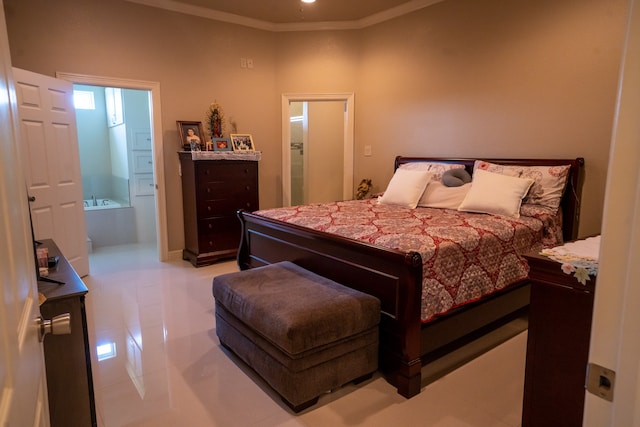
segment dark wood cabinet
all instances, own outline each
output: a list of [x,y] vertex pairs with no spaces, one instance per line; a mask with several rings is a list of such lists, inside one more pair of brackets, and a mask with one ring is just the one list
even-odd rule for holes
[[85,304],[85,299],[88,289],[52,240],[43,240],[41,244],[49,250],[49,256],[59,256],[58,266],[50,269],[49,278],[65,283],[61,284],[38,281],[38,290],[47,300],[39,307],[43,319],[51,319],[58,315],[70,313],[71,333],[67,335],[46,335],[44,339],[44,351],[51,427],[78,427],[97,426],[90,353]]
[[242,209],[252,211],[259,209],[258,194],[258,162],[246,160],[192,160],[190,152],[180,152],[179,156],[181,165],[185,243],[183,259],[188,260],[196,267],[210,264],[219,260],[236,256],[240,240],[240,222],[236,215],[237,210]]
[[583,411],[585,396],[585,382],[589,348],[595,285],[595,277],[591,277],[583,286],[574,276],[562,272],[560,263],[540,255],[525,256],[530,266],[531,292],[522,422],[523,427],[554,426],[582,426]]

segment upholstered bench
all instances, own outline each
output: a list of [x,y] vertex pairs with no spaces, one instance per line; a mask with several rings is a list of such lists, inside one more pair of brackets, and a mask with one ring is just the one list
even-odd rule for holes
[[217,276],[213,279],[213,294],[215,299],[216,331],[222,345],[230,350],[246,363],[275,390],[295,413],[316,404],[321,394],[344,385],[352,381],[359,382],[371,377],[378,367],[378,325],[380,318],[380,301],[376,298],[344,286],[308,271],[290,262],[282,262],[271,265]]

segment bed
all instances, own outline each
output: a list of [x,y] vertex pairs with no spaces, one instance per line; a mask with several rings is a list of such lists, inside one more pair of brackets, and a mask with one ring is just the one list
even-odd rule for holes
[[[529,301],[528,266],[519,253],[577,238],[580,209],[580,197],[584,173],[584,159],[473,159],[418,157],[396,157],[394,165],[394,178],[406,169],[460,168],[475,176],[472,187],[480,188],[480,177],[494,177],[496,173],[517,177],[525,170],[540,168],[562,168],[567,178],[557,197],[558,208],[540,216],[536,206],[530,219],[524,202],[515,218],[429,207],[402,207],[396,212],[372,199],[250,212],[238,211],[242,225],[242,235],[237,257],[239,268],[243,270],[282,261],[292,261],[304,268],[348,286],[380,298],[383,315],[380,330],[380,370],[402,396],[409,398],[419,393],[422,385],[421,369],[423,365],[468,339],[526,311]],[[436,279],[430,275],[456,269],[454,261],[438,260],[438,255],[453,246],[459,253],[466,244],[451,241],[451,236],[466,229],[457,226],[458,222],[472,223],[469,231],[479,242],[492,233],[485,230],[486,222],[492,222],[514,230],[525,230],[525,237],[498,237],[499,246],[503,246],[502,239],[521,241],[506,255],[497,255],[500,260],[513,259],[512,274],[505,275],[492,267],[482,268],[466,265],[464,271],[480,271],[480,276],[495,279],[495,284],[468,285],[476,279],[460,280],[466,287],[464,291],[452,290],[451,298],[443,297],[450,284],[445,277]],[[384,235],[384,230],[373,233],[362,231],[369,226],[363,218],[375,215],[378,226],[392,215],[401,215],[403,221],[391,223],[393,235],[400,224],[411,224],[422,233],[426,233],[419,222],[454,225],[445,236],[420,236],[431,243],[411,249],[411,243],[399,244],[397,239],[411,241],[416,239]],[[339,222],[348,216],[364,222],[349,232]],[[468,251],[482,258],[495,244],[479,245]],[[318,209],[333,212],[331,224],[319,219]],[[440,290],[428,290],[426,284],[440,281]],[[313,221],[297,215],[308,210],[313,212]],[[428,176],[434,181],[441,180],[442,170]],[[458,301],[456,291],[467,296]],[[336,225],[336,211],[342,212]],[[459,272],[458,278],[465,277],[465,272]]]

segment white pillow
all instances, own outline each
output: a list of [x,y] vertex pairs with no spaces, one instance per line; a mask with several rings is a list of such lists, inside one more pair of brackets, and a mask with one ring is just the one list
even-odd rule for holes
[[457,209],[467,194],[471,187],[471,182],[457,187],[449,187],[438,181],[431,181],[428,185],[418,203],[418,206],[436,208]]
[[461,211],[486,213],[513,217],[518,218],[522,200],[526,195],[534,180],[526,178],[518,178],[485,171],[479,169],[474,171],[471,187],[465,198],[457,210]]
[[474,165],[474,170],[480,169],[505,175],[533,179],[534,183],[525,198],[523,202],[529,204],[536,204],[546,206],[557,210],[559,206],[567,181],[569,173],[570,165],[538,166],[503,165],[477,160]]
[[378,200],[378,204],[391,204],[398,205],[410,208],[415,208],[430,179],[432,174],[426,171],[404,169],[399,167],[395,172],[384,193]]

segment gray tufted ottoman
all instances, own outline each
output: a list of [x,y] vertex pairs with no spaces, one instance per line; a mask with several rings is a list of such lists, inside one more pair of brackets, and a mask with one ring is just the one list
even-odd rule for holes
[[317,403],[319,395],[352,381],[359,382],[369,378],[378,368],[378,325],[380,318],[380,303],[377,298],[346,287],[310,272],[290,262],[282,262],[266,266],[218,276],[213,279],[213,294],[215,299],[216,331],[222,345],[231,350],[259,374],[282,398],[295,413]]

